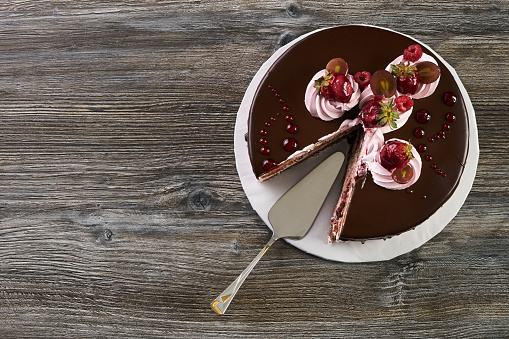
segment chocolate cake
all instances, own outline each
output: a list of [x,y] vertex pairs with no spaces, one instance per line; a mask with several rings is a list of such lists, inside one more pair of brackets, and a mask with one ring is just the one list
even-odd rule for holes
[[[344,138],[348,138],[351,146],[347,160],[348,165],[338,203],[331,213],[331,240],[364,240],[390,237],[412,229],[426,220],[438,210],[455,190],[461,178],[468,150],[468,115],[458,85],[449,70],[436,58],[437,65],[440,69],[440,78],[431,95],[413,99],[413,108],[407,122],[395,129],[384,132],[385,139],[410,140],[414,147],[412,152],[423,162],[419,177],[410,187],[398,190],[381,187],[370,171],[359,175],[362,166],[360,158],[371,132],[359,122],[360,105],[355,105],[340,117],[330,120],[323,120],[312,115],[307,108],[304,100],[310,80],[334,58],[341,58],[348,62],[348,74],[366,71],[372,74],[379,70],[383,70],[410,46],[416,44],[416,40],[395,32],[368,26],[341,26],[318,31],[298,41],[282,54],[268,69],[257,89],[249,111],[247,142],[252,169],[258,181],[263,182],[329,147]],[[433,52],[421,45],[423,54],[434,56]]]

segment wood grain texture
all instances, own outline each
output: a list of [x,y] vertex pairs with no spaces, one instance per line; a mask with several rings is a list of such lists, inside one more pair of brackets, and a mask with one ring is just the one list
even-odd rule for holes
[[[228,337],[243,338],[294,337],[466,337],[499,338],[509,334],[509,182],[506,117],[509,110],[509,18],[507,1],[435,1],[431,4],[406,1],[336,1],[325,6],[321,1],[35,1],[14,0],[0,4],[0,338],[47,337]],[[355,264],[330,262],[308,255],[283,242],[274,244],[243,285],[225,317],[218,317],[208,305],[247,265],[271,236],[249,204],[237,176],[233,151],[233,136],[236,113],[248,84],[262,63],[278,48],[306,32],[328,25],[367,23],[394,29],[422,40],[445,58],[458,72],[476,109],[481,153],[474,188],[456,218],[435,238],[415,251],[386,262]]]

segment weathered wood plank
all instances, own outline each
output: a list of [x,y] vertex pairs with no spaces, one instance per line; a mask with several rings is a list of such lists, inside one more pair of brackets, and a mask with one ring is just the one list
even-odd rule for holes
[[[437,1],[430,3],[379,1],[336,2],[326,5],[318,1],[111,1],[16,1],[0,4],[0,337],[39,337],[296,337],[504,337],[509,331],[509,260],[507,252],[509,221],[508,154],[503,142],[509,140],[509,133],[504,123],[509,101],[506,80],[509,76],[509,14],[504,1]],[[236,172],[233,151],[233,136],[236,114],[244,92],[260,65],[279,47],[306,32],[321,27],[350,23],[367,23],[391,28],[418,38],[440,53],[458,71],[476,110],[481,152],[476,181],[463,209],[444,231],[418,250],[386,262],[355,265],[325,261],[299,251],[282,241],[274,245],[247,279],[225,317],[217,317],[208,305],[247,265],[269,238],[269,233],[247,201]]]

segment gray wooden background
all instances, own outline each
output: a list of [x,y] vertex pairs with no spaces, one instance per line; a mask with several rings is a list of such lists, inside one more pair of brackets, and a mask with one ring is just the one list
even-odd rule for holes
[[[63,1],[12,1],[0,3],[0,338],[45,337],[242,337],[257,338],[280,337],[412,337],[509,337],[509,172],[508,167],[509,115],[509,2],[500,0],[432,1],[304,1]],[[481,155],[474,187],[457,217],[436,237],[417,250],[387,262],[349,264],[326,261],[304,253],[282,241],[275,244],[252,272],[223,318],[212,312],[208,304],[242,271],[270,237],[268,229],[251,208],[236,174],[233,141],[236,113],[248,84],[260,66],[276,49],[303,33],[322,27],[365,22],[393,29],[420,39],[442,55],[458,72],[476,109]]]

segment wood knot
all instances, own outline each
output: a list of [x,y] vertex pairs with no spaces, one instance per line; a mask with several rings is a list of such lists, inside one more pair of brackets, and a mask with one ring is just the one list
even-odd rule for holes
[[230,245],[231,250],[236,254],[239,254],[240,252],[239,246],[237,240],[233,240],[233,241]]
[[107,241],[111,241],[113,236],[113,232],[109,229],[105,229],[103,232],[104,239]]
[[496,4],[492,4],[490,9],[492,13],[497,14],[495,13],[500,13],[500,7]]
[[189,194],[188,198],[189,204],[192,209],[196,211],[206,211],[210,210],[212,202],[212,197],[205,189],[199,188],[200,189],[196,189]]
[[287,14],[291,17],[295,17],[296,18],[301,16],[301,9],[298,4],[293,3],[289,3],[286,9]]
[[295,36],[288,32],[281,34],[278,44],[278,46],[281,47],[285,45],[294,40],[296,36]]

